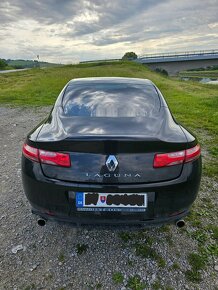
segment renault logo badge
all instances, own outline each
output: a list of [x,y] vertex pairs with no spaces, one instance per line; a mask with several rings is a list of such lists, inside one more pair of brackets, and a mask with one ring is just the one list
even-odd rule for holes
[[109,156],[106,161],[106,165],[109,171],[111,172],[115,171],[116,167],[117,169],[118,163],[118,162],[115,156],[113,155],[109,155]]

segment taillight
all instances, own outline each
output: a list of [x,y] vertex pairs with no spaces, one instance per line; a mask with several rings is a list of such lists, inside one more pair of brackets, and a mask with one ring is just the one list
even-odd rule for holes
[[201,152],[200,146],[199,144],[194,147],[186,150],[186,153],[185,162],[189,162],[192,161],[196,159],[200,156]]
[[39,162],[38,149],[30,146],[26,144],[24,144],[23,147],[22,151],[24,155],[24,156],[33,161]]
[[169,153],[161,154],[156,154],[154,160],[154,165],[153,163],[154,168],[169,166],[180,164],[184,162],[185,158],[185,150],[181,151]]
[[39,158],[42,163],[53,165],[56,165],[64,167],[70,167],[71,165],[70,158],[69,154],[63,153],[54,152],[46,151],[40,149],[39,152]]
[[71,166],[71,163],[69,154],[56,152],[48,151],[43,150],[32,147],[24,143],[22,153],[23,151],[24,156],[33,161],[40,162],[45,164],[56,165],[56,166],[69,167]]
[[186,163],[192,161],[196,159],[200,156],[201,151],[200,149],[200,145],[196,145],[195,147],[185,150],[169,153],[160,154],[156,154],[154,158],[154,160],[153,167],[155,168],[171,166],[181,164],[184,162]]

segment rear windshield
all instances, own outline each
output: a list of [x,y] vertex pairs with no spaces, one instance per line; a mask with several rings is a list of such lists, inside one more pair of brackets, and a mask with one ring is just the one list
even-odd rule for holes
[[83,84],[79,85],[77,84],[68,86],[65,92],[63,103],[64,113],[68,116],[78,116],[101,117],[146,117],[152,115],[155,111],[159,110],[160,104],[158,95],[154,86],[150,85],[117,84],[111,83],[98,84]]

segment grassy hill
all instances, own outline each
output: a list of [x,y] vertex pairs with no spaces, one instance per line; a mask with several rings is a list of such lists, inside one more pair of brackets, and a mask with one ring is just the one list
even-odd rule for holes
[[197,130],[200,141],[208,145],[207,147],[210,154],[210,158],[214,160],[207,168],[208,173],[217,171],[216,160],[218,156],[217,146],[218,142],[217,131],[218,133],[218,86],[212,85],[208,85],[192,82],[186,82],[166,77],[151,71],[143,65],[131,62],[103,62],[99,63],[92,63],[73,65],[43,69],[35,69],[14,73],[0,75],[0,104],[41,106],[53,104],[64,85],[71,79],[84,77],[113,76],[147,78],[153,81],[160,89],[168,102],[173,113],[177,120],[195,131]]
[[217,117],[216,109],[218,106],[218,86],[207,85],[191,82],[185,82],[161,76],[161,75],[151,71],[143,65],[130,62],[103,63],[71,65],[45,69],[36,69],[4,75],[0,75],[0,103],[5,103],[19,105],[35,105],[40,106],[53,104],[59,93],[63,87],[70,79],[84,77],[107,76],[119,76],[128,77],[149,78],[158,86],[163,93],[169,103],[171,108],[178,118],[188,124],[194,125],[197,118],[198,120],[198,126],[202,127],[203,124],[211,130],[218,129],[213,127]]
[[45,62],[41,62],[30,60],[26,60],[19,59],[15,60],[6,60],[7,63],[9,67],[16,68],[25,68],[42,67],[50,67],[59,66],[58,64]]

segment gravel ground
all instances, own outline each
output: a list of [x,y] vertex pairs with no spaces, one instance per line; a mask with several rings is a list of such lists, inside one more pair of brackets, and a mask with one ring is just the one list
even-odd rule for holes
[[[1,107],[0,112],[0,191],[0,228],[0,289],[117,289],[218,289],[216,260],[210,261],[206,269],[201,272],[203,279],[198,285],[188,281],[183,273],[190,268],[187,258],[188,254],[197,251],[197,241],[188,236],[187,231],[193,230],[189,224],[185,230],[178,229],[173,225],[161,228],[152,228],[141,231],[134,231],[117,229],[89,228],[75,228],[68,224],[49,222],[43,227],[39,227],[36,222],[37,218],[31,214],[29,205],[22,188],[20,163],[21,147],[27,133],[31,129],[46,115],[50,108],[46,107],[33,109]],[[136,255],[136,244],[149,244],[165,262],[157,263],[158,259],[146,258]],[[203,177],[201,194],[205,197],[209,197],[217,191],[217,182]],[[136,287],[130,285],[131,278],[137,275],[141,281],[135,282]],[[121,282],[116,284],[114,273],[122,277]]]

